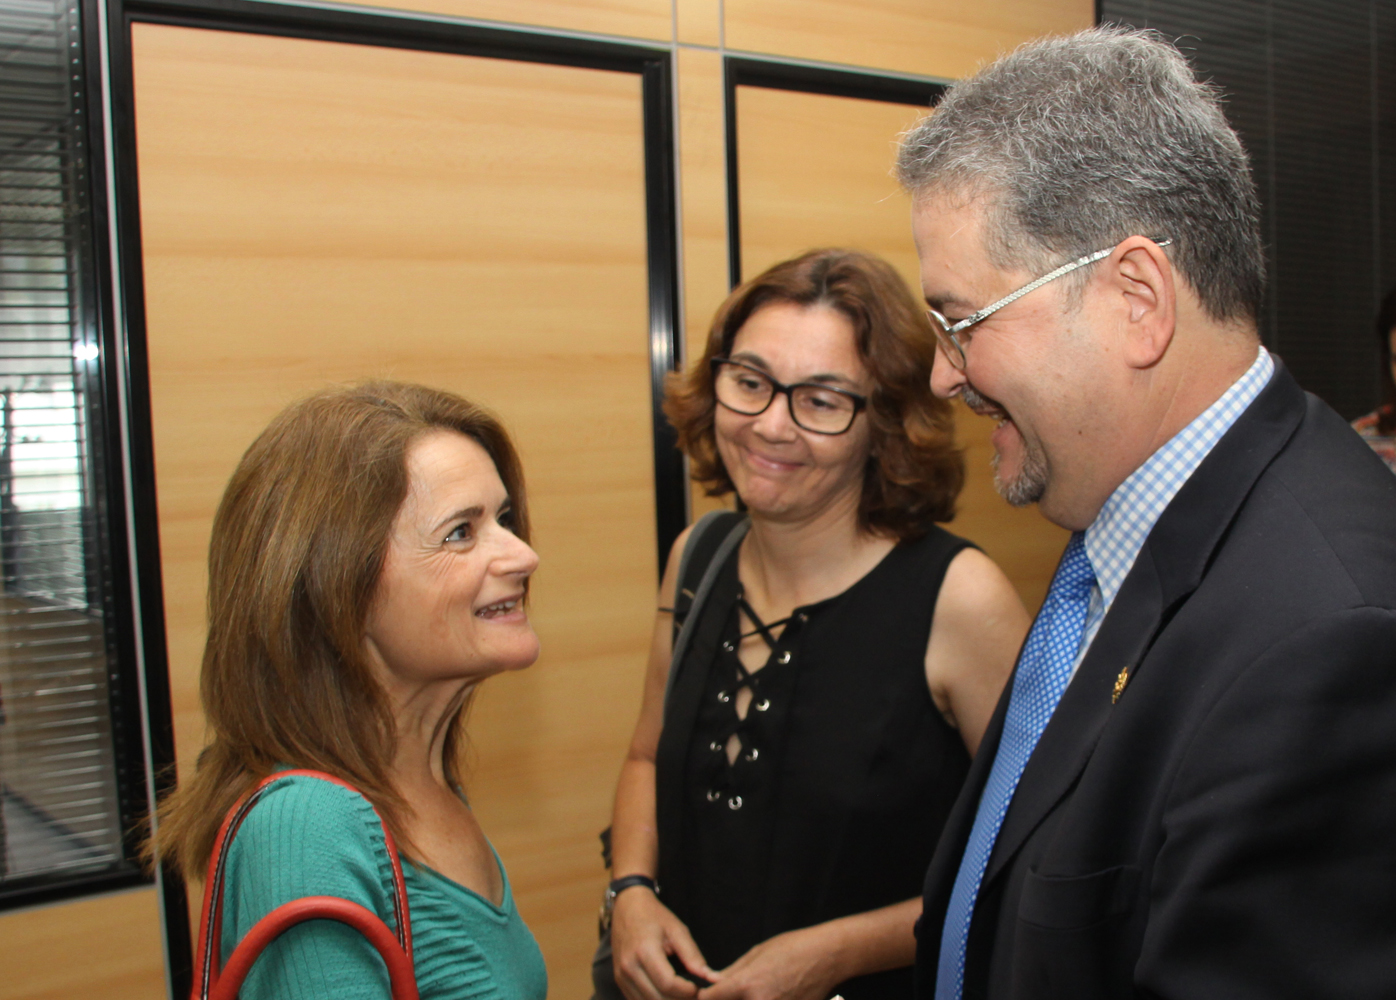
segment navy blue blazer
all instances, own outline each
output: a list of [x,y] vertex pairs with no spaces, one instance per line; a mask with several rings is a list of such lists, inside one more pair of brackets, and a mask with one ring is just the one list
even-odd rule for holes
[[[986,870],[968,940],[965,997],[996,1000],[1130,998],[1359,1000],[1396,997],[1396,478],[1332,409],[1303,391],[1280,364],[1271,381],[1200,466],[1157,522],[1026,768]],[[942,924],[963,848],[1002,732],[1006,690],[927,871],[916,967],[917,1000],[933,998]],[[1123,670],[1128,678],[1117,702],[1113,696]]]

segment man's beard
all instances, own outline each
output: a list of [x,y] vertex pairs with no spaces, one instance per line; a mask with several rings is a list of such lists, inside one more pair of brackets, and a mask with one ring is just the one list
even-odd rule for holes
[[[1024,453],[1022,468],[1013,479],[1005,481],[999,471],[1001,457],[996,449],[992,461],[995,489],[1011,506],[1024,507],[1039,501],[1045,492],[1049,477],[1046,459],[1039,449],[1027,441],[1020,431],[1019,436],[1023,443]],[[966,384],[961,391],[962,397],[971,410],[981,415],[1001,420],[1009,418],[1005,410],[974,390],[970,385]]]

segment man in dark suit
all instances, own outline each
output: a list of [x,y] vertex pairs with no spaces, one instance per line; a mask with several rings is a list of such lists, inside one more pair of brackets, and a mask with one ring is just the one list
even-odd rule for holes
[[1099,29],[1028,45],[954,87],[936,113],[904,139],[898,173],[914,197],[913,223],[925,292],[940,345],[932,387],[1001,422],[993,435],[999,491],[1074,533],[928,871],[916,962],[918,998],[1226,998],[1396,998],[1396,481],[1335,413],[1302,390],[1256,336],[1264,280],[1258,204],[1245,153],[1211,92],[1173,47],[1146,33]]

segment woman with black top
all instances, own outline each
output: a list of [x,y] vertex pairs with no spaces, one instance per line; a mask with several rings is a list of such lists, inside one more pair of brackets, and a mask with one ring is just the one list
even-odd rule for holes
[[[666,409],[699,480],[712,496],[735,492],[749,515],[749,531],[721,566],[691,625],[691,641],[670,679],[677,569],[689,532],[677,539],[663,580],[641,714],[619,782],[613,824],[612,964],[595,968],[598,994],[648,1000],[664,998],[825,1000],[835,989],[851,1000],[908,996],[922,877],[1030,621],[1004,574],[979,550],[935,525],[951,518],[964,474],[948,406],[928,390],[935,345],[927,322],[894,269],[876,257],[825,249],[776,266],[735,291],[717,315],[702,359],[671,383]],[[680,594],[680,614],[693,595]]]

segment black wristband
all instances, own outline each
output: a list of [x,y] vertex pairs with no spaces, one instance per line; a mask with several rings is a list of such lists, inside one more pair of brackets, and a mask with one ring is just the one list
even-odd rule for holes
[[608,886],[608,896],[612,901],[622,891],[637,886],[643,886],[649,889],[657,895],[659,894],[659,888],[655,880],[646,875],[634,874],[611,881]]

